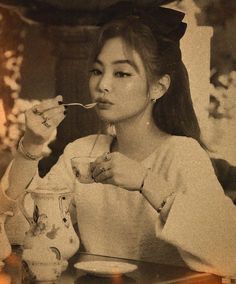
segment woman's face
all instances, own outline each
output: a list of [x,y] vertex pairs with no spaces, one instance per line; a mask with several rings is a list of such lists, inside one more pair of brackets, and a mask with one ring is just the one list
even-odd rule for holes
[[127,52],[127,48],[121,38],[117,37],[108,40],[104,45],[101,51],[93,65],[90,76],[89,85],[90,91],[93,101],[98,102],[97,106],[96,106],[98,114],[102,120],[114,123],[139,116],[146,108],[149,101],[148,96],[148,89],[145,69],[139,54],[134,50]]

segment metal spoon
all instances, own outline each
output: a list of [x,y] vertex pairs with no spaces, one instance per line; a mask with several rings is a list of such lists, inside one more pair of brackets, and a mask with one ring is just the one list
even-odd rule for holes
[[96,102],[94,103],[85,104],[85,105],[81,103],[76,102],[74,103],[66,103],[62,105],[67,106],[80,106],[86,109],[89,109],[94,107],[98,104]]

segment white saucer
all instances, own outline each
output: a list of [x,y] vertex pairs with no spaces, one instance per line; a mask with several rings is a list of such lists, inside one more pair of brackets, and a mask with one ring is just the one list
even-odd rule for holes
[[107,261],[86,261],[82,262],[78,262],[73,266],[76,268],[89,274],[92,274],[101,277],[116,277],[121,275],[122,274],[128,273],[133,271],[138,268],[137,267],[136,265],[123,262]]

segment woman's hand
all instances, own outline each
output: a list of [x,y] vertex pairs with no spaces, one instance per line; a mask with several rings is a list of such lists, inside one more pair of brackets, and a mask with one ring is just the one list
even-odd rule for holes
[[114,153],[105,153],[101,156],[96,159],[91,165],[91,169],[92,175],[95,181],[106,184],[112,184],[132,191],[139,190],[142,185],[143,180],[147,169],[140,163],[134,160],[128,158],[124,155],[115,151]]
[[65,117],[65,107],[59,103],[62,102],[62,96],[58,96],[54,98],[35,106],[28,110],[27,110],[25,114],[26,118],[26,128],[23,143],[24,141],[24,147],[30,147],[30,145],[38,145],[42,146],[46,142],[47,142],[54,131],[61,122]]

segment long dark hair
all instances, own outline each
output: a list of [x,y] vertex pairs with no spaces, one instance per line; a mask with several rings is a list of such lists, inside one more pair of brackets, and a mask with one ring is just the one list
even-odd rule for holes
[[95,59],[99,54],[106,41],[115,37],[120,37],[124,42],[128,50],[136,50],[142,59],[147,75],[149,85],[163,75],[168,74],[171,80],[170,86],[166,93],[154,103],[152,113],[154,121],[157,127],[167,133],[174,135],[191,137],[195,139],[205,148],[204,144],[200,138],[200,129],[196,115],[193,106],[190,93],[188,74],[184,64],[181,59],[181,52],[179,46],[179,42],[173,42],[161,36],[154,34],[150,28],[137,17],[129,16],[124,18],[111,21],[104,25],[99,32],[93,57]]

